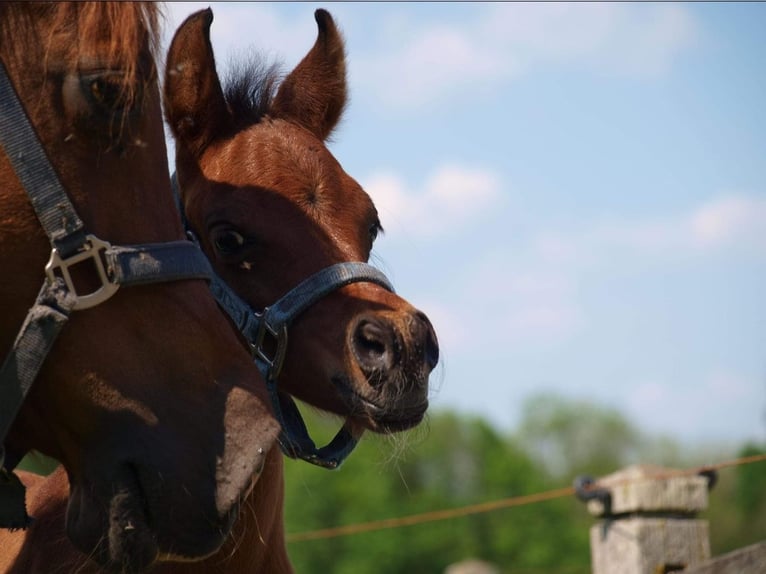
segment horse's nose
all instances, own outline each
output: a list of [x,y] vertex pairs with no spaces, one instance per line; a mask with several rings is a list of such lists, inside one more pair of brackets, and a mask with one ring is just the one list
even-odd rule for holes
[[420,373],[416,380],[423,382],[422,376],[432,372],[439,360],[439,347],[434,328],[425,314],[416,311],[392,316],[366,315],[359,319],[353,331],[352,346],[358,365],[372,385],[384,384],[398,370],[409,376]]
[[352,340],[354,353],[360,367],[368,379],[381,379],[396,363],[396,335],[393,325],[386,319],[373,316],[367,316],[359,320],[355,328]]

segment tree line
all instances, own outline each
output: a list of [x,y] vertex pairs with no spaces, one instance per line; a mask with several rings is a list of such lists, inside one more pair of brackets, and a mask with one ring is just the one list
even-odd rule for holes
[[[685,468],[766,451],[766,444],[729,445],[682,445],[669,438],[646,435],[616,409],[542,393],[532,397],[525,404],[519,427],[512,432],[502,432],[482,418],[450,412],[434,412],[423,426],[404,437],[373,437],[368,434],[340,470],[329,472],[300,462],[286,461],[286,531],[300,532],[466,506],[482,502],[542,492],[571,485],[575,477],[586,474],[597,477],[638,462]],[[290,543],[289,552],[300,574],[441,574],[449,564],[473,558],[493,563],[503,573],[590,574],[589,527],[595,522],[581,502],[572,497],[446,520],[327,539]],[[702,517],[710,521],[711,546],[714,556],[766,538],[766,462],[722,471],[710,496],[710,508]],[[310,427],[329,435],[338,423],[313,414]]]

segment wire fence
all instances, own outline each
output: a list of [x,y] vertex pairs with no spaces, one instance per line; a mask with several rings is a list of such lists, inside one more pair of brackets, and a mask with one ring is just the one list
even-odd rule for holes
[[[512,497],[450,509],[439,510],[405,516],[326,528],[304,532],[288,533],[286,537],[288,543],[332,538],[446,520],[504,509],[539,503],[555,499],[575,495],[575,487],[570,486],[533,494]],[[684,476],[693,476],[734,467],[766,461],[766,454],[759,454],[708,465],[704,465],[682,470],[673,470],[652,476],[653,480]],[[610,488],[614,488],[640,479],[633,479],[610,484]],[[585,488],[598,488],[598,482]]]

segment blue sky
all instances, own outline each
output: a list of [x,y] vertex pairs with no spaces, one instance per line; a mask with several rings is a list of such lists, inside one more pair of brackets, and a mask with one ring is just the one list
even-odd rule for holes
[[[513,429],[525,397],[534,392],[551,391],[616,407],[643,429],[688,441],[766,440],[766,43],[766,4],[652,3],[535,4],[481,3],[278,3],[214,3],[213,42],[220,68],[232,56],[253,49],[292,68],[315,41],[314,8],[328,8],[346,37],[351,103],[330,147],[345,169],[361,183],[376,202],[386,233],[376,243],[374,261],[390,275],[399,292],[430,315],[439,335],[443,358],[432,397],[433,408],[453,408],[486,416],[501,428]],[[209,3],[170,3],[167,28],[172,32],[185,16]]]

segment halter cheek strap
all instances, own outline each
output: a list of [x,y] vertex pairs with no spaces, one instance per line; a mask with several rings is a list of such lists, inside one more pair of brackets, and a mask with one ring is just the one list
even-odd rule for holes
[[[115,246],[87,232],[47,156],[14,89],[4,65],[0,62],[0,143],[29,199],[40,222],[51,243],[51,257],[45,268],[46,279],[15,340],[0,369],[0,509],[0,527],[24,528],[29,520],[24,507],[24,488],[12,472],[18,457],[6,458],[3,444],[12,424],[58,335],[69,318],[71,312],[95,306],[111,298],[121,286],[191,279],[209,279],[213,276],[210,264],[197,245],[189,241],[180,241],[132,246]],[[84,294],[78,293],[69,271],[73,265],[91,261],[100,279],[100,286],[94,291]]]
[[[282,428],[279,442],[283,453],[292,458],[298,458],[319,466],[331,469],[337,468],[354,449],[362,432],[348,420],[328,444],[320,448],[312,440],[298,408],[289,394],[279,390],[278,379],[285,357],[288,339],[288,328],[296,318],[312,305],[330,293],[347,285],[358,282],[372,282],[392,292],[393,286],[382,272],[364,262],[343,262],[325,268],[306,279],[287,293],[275,303],[257,313],[216,275],[211,282],[211,289],[219,304],[227,313],[251,346],[255,362],[265,379],[275,414]],[[266,343],[273,342],[271,354],[266,349]]]

